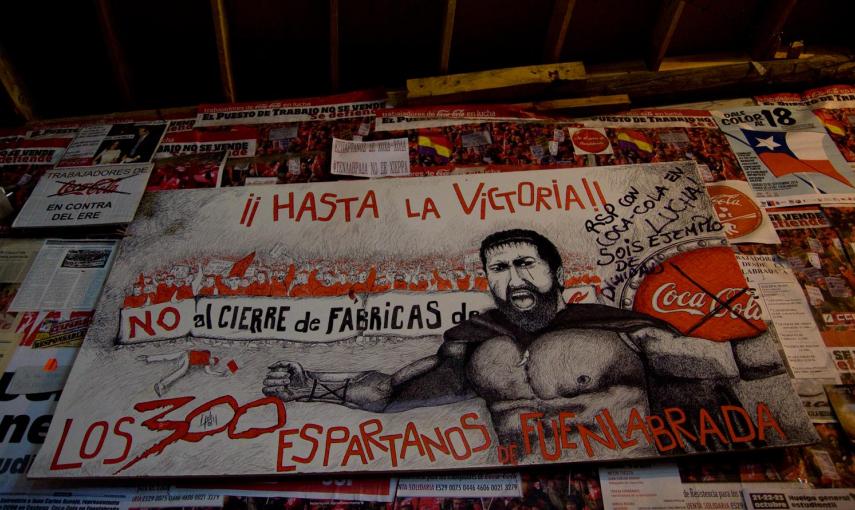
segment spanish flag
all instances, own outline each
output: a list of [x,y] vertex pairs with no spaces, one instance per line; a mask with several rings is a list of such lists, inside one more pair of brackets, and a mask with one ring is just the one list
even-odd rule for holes
[[844,123],[827,115],[826,115],[821,112],[814,112],[821,121],[823,125],[830,134],[841,136],[845,136],[846,132],[846,127]]
[[452,149],[452,145],[448,138],[441,135],[426,134],[418,136],[418,145],[420,153],[425,153],[434,154],[447,159],[451,157]]
[[630,129],[625,129],[621,130],[618,130],[617,139],[621,142],[644,152],[653,152],[653,145],[647,136],[638,130]]

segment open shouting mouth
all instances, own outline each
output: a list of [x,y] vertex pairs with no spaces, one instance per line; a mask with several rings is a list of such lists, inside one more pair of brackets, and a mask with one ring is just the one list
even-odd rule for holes
[[511,304],[518,310],[523,311],[531,309],[535,306],[536,301],[534,293],[530,290],[524,288],[520,289],[516,289],[511,291],[509,296]]

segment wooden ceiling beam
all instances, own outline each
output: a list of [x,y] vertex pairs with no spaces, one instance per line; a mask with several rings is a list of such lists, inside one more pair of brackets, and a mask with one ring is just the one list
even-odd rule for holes
[[331,90],[336,93],[340,87],[340,40],[339,17],[339,0],[330,0],[329,34],[330,38],[330,74]]
[[631,102],[629,96],[625,94],[608,95],[538,101],[531,103],[530,108],[536,111],[547,112],[558,112],[573,113],[584,110],[599,109],[625,109],[631,106]]
[[125,106],[131,106],[135,103],[130,82],[130,72],[124,52],[116,33],[113,13],[108,0],[96,0],[96,8],[98,16],[98,20],[107,49],[109,58],[113,68],[114,78],[119,89],[119,94]]
[[545,63],[556,63],[560,61],[560,57],[564,46],[569,26],[576,0],[556,0],[554,7],[552,16],[550,20],[545,42],[543,59]]
[[760,18],[755,25],[757,35],[750,51],[753,59],[758,60],[765,60],[774,58],[780,39],[780,35],[798,0],[773,0],[768,2],[761,2],[761,8],[763,11]]
[[0,45],[0,82],[9,98],[14,110],[18,116],[27,122],[34,120],[35,117],[31,103],[20,76],[13,67],[3,47]]
[[499,100],[517,97],[524,93],[533,94],[541,92],[561,81],[580,80],[585,79],[585,68],[581,62],[567,62],[567,63],[527,66],[457,74],[407,80],[407,103],[433,104],[474,101],[479,100]]
[[648,53],[647,60],[648,68],[652,71],[658,71],[667,51],[677,27],[686,3],[685,0],[664,0],[663,5],[659,13],[658,19],[653,29],[650,47]]
[[743,94],[750,94],[752,88],[765,88],[771,85],[806,86],[823,82],[855,82],[855,57],[852,53],[829,49],[812,48],[799,58],[760,61],[764,73],[759,72],[748,55],[738,58],[717,57],[705,62],[703,56],[665,59],[659,72],[639,70],[641,62],[635,67],[632,62],[624,63],[622,71],[617,65],[601,71],[596,67],[588,67],[586,79],[580,82],[568,82],[554,92],[574,96],[628,93],[636,105],[643,98],[667,98],[669,102],[674,102],[671,96],[690,93],[721,94],[722,90],[739,91]]
[[456,4],[456,0],[447,0],[446,3],[441,40],[441,47],[439,71],[440,74],[447,74],[449,70],[449,66],[451,49],[455,18]]
[[222,86],[224,96],[228,102],[236,102],[236,94],[232,66],[228,21],[224,4],[224,0],[211,0],[211,10],[218,52],[218,56]]

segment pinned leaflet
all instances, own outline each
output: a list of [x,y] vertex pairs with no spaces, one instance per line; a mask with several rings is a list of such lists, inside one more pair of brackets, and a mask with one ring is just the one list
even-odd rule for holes
[[332,149],[331,173],[335,175],[341,175],[365,177],[397,177],[410,175],[410,163],[407,137],[386,140],[365,142],[334,139]]

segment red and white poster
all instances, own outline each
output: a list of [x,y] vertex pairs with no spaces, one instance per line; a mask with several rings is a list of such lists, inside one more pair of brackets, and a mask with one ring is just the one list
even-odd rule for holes
[[152,165],[152,171],[146,187],[146,191],[158,191],[182,189],[213,188],[217,186],[221,178],[223,169],[227,156],[226,151],[208,152],[156,159]]
[[223,104],[208,104],[199,106],[197,116],[196,127],[266,124],[275,123],[287,123],[318,120],[323,121],[345,119],[360,117],[374,117],[374,110],[386,108],[386,94],[381,91],[361,91],[333,96],[275,101]]
[[102,166],[75,168],[59,168],[48,171],[41,178],[13,224],[13,228],[53,227],[122,224],[131,221],[148,182],[152,164],[145,164]]
[[[585,140],[591,150],[584,152],[595,155],[595,165],[611,165],[632,163],[694,160],[698,165],[702,177],[713,200],[713,205],[725,229],[725,234],[731,243],[776,243],[778,239],[759,201],[749,186],[724,133],[719,130],[711,113],[703,110],[673,109],[646,109],[585,119],[579,122],[584,128],[567,128],[571,136]],[[607,144],[597,134],[605,135]],[[574,140],[577,152],[581,149]]]
[[373,140],[408,139],[411,173],[416,176],[509,171],[536,169],[580,167],[587,164],[583,154],[576,154],[572,140],[564,130],[567,123],[532,113],[511,105],[465,105],[455,106],[403,108],[377,111],[376,130],[372,135]]
[[194,155],[208,153],[226,152],[228,157],[250,157],[256,154],[257,143],[259,134],[258,129],[252,126],[236,126],[212,128],[197,128],[189,130],[177,130],[183,123],[171,132],[167,132],[162,138],[154,156],[154,160],[185,155]]
[[58,163],[64,154],[72,136],[76,133],[77,125],[29,130],[25,134],[22,130],[10,132],[8,136],[0,137],[0,191],[0,233],[6,233],[10,228],[15,218],[26,202],[44,172]]
[[[181,476],[441,470],[637,458],[801,444],[815,441],[814,431],[790,382],[771,333],[726,241],[694,162],[625,167],[267,186],[147,194],[117,258],[45,444],[30,473],[37,477]],[[564,298],[566,286],[594,288],[593,303]]]

